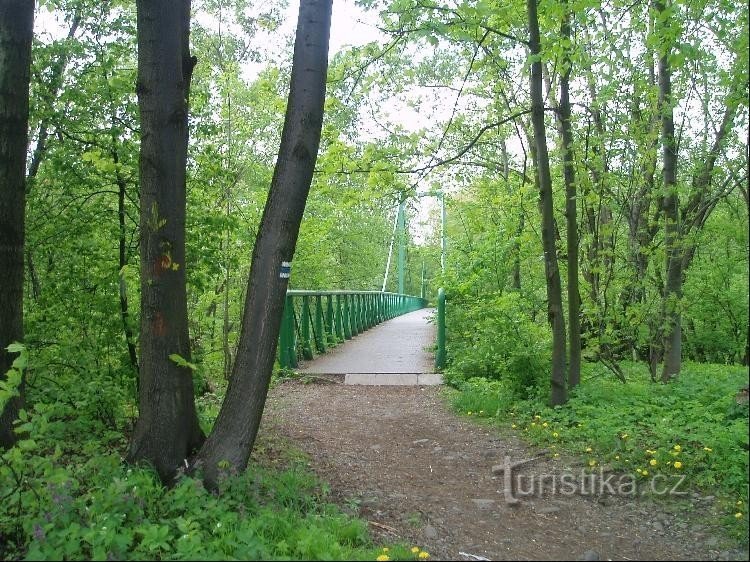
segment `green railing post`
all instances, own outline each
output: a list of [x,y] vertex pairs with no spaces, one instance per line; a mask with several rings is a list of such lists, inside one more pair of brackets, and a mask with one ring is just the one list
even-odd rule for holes
[[335,332],[337,341],[340,342],[344,341],[344,336],[342,318],[342,295],[338,294],[336,296],[335,328]]
[[282,320],[279,338],[279,363],[282,368],[292,368],[297,366],[294,321],[293,297],[288,294],[285,298],[285,304],[282,315]]
[[310,313],[309,296],[305,295],[302,298],[301,319],[301,324],[300,328],[302,341],[302,351],[304,359],[309,360],[313,359],[313,355],[312,344],[310,334]]
[[315,322],[314,326],[315,332],[315,339],[317,351],[321,354],[326,352],[326,347],[324,329],[322,298],[321,294],[315,297]]
[[440,288],[438,292],[437,315],[437,349],[435,357],[435,366],[437,370],[441,370],[445,367],[446,353],[445,317],[446,299],[444,288]]
[[358,294],[354,296],[357,303],[356,325],[357,323],[357,334],[361,333],[365,330],[364,317],[364,299],[362,294]]
[[351,295],[347,294],[344,297],[343,327],[344,332],[344,336],[347,340],[352,338],[351,321],[351,309],[350,305],[351,299]]
[[333,297],[329,293],[326,297],[325,326],[325,330],[327,337],[328,343],[335,343],[334,324],[334,320]]

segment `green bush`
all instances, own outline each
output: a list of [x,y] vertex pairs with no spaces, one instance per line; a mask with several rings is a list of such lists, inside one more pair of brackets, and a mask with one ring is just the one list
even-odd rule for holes
[[450,384],[457,385],[462,381],[477,377],[493,380],[502,380],[510,393],[519,397],[528,397],[535,394],[538,388],[546,388],[548,384],[550,337],[549,329],[545,325],[533,322],[529,315],[530,306],[518,292],[509,292],[502,294],[489,294],[479,298],[463,296],[451,297],[448,331],[449,366],[446,373],[446,379]]

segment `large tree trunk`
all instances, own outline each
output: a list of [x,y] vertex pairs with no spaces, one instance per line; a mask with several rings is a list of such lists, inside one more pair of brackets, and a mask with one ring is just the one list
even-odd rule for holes
[[139,378],[139,416],[130,446],[128,461],[149,461],[164,481],[170,480],[179,467],[203,441],[194,403],[192,373],[186,363],[190,361],[186,290],[185,238],[186,174],[188,135],[188,98],[191,76],[196,60],[189,52],[190,0],[137,0],[138,57],[138,95],[141,123],[140,174],[141,208],[140,222],[141,238],[141,358]]
[[[576,200],[577,196],[576,190],[573,147],[573,137],[571,127],[571,110],[569,94],[569,84],[572,64],[566,48],[563,63],[564,68],[560,80],[560,102],[559,106],[564,178],[566,194],[567,244],[567,284],[569,331],[570,335],[569,347],[568,383],[570,388],[577,386],[580,381],[581,357],[580,299],[579,292],[578,233]],[[567,0],[563,0],[564,19],[561,28],[561,37],[570,41],[570,15]]]
[[204,479],[209,486],[216,485],[222,467],[241,470],[246,467],[260,424],[271,376],[288,282],[285,264],[291,264],[317,157],[322,125],[326,86],[331,10],[331,0],[301,0],[295,46],[290,91],[279,153],[269,193],[253,251],[239,344],[226,396],[212,432],[196,458],[195,467],[203,472]]
[[[34,2],[26,0],[1,0],[0,5],[0,380],[4,379],[14,359],[6,349],[9,344],[23,339],[23,296],[25,224],[25,189],[26,155],[28,143],[29,96],[31,49],[33,31]],[[15,443],[16,437],[13,431],[13,424],[23,403],[23,383],[19,389],[19,395],[9,400],[0,414],[0,446],[9,447]]]
[[[663,163],[663,184],[664,194],[661,205],[665,224],[666,277],[663,304],[663,340],[664,362],[661,380],[665,382],[679,374],[681,367],[681,322],[680,301],[682,297],[682,257],[680,247],[679,203],[676,177],[677,149],[674,131],[673,104],[671,88],[671,71],[669,57],[671,50],[668,45],[662,45],[658,63],[659,99],[659,106],[661,117],[661,136]],[[655,12],[661,15],[666,11],[662,0],[654,0]]]
[[555,231],[552,186],[546,137],[542,84],[542,67],[538,58],[540,51],[540,38],[536,0],[527,0],[530,39],[529,44],[531,55],[534,59],[531,65],[530,87],[531,99],[531,116],[534,134],[540,194],[540,204],[542,216],[542,240],[544,248],[546,283],[548,302],[548,318],[552,328],[553,338],[551,384],[551,405],[558,405],[567,402],[566,373],[566,333],[562,302],[562,290],[555,243]]
[[278,159],[253,252],[240,338],[229,386],[213,431],[198,455],[195,465],[209,486],[215,486],[223,466],[240,470],[246,467],[257,433],[264,407],[273,366],[288,281],[282,264],[291,263],[316,161],[321,132],[326,86],[331,10],[331,0],[301,0],[295,44],[290,90]]

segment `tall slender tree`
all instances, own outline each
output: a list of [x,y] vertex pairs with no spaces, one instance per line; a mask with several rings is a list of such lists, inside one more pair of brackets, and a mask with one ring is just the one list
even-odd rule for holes
[[139,393],[139,416],[132,439],[128,457],[130,461],[149,461],[163,480],[168,480],[202,442],[204,437],[198,423],[194,400],[188,329],[185,262],[186,169],[188,138],[188,97],[193,69],[197,61],[189,52],[190,0],[137,0],[138,68],[137,88],[141,125],[140,171],[141,209],[140,223],[141,235],[141,309]]
[[[0,381],[4,378],[13,361],[12,355],[6,349],[9,344],[23,339],[23,299],[25,220],[25,190],[26,158],[28,139],[30,64],[33,33],[34,2],[30,0],[0,0]],[[12,426],[23,403],[23,382],[16,396],[9,401],[0,413],[0,446],[8,447],[16,441]]]
[[[581,335],[579,281],[579,250],[577,208],[577,194],[571,120],[571,109],[569,89],[572,61],[570,55],[570,47],[565,46],[563,50],[562,69],[560,79],[560,95],[559,114],[562,143],[563,168],[566,197],[566,211],[567,233],[566,237],[567,255],[567,281],[569,340],[568,384],[571,388],[579,384],[581,364]],[[561,28],[561,36],[564,43],[570,44],[571,38],[570,11],[567,0],[562,1],[563,17]]]
[[553,337],[551,387],[551,405],[558,405],[567,402],[567,391],[566,330],[563,310],[561,281],[555,242],[555,225],[551,176],[544,118],[543,80],[540,56],[541,50],[539,24],[537,10],[537,0],[527,0],[527,9],[529,32],[529,49],[532,58],[530,80],[531,115],[534,137],[537,175],[539,180],[540,202],[542,217],[542,238],[545,261],[545,274],[548,304],[548,319],[551,325]]
[[311,183],[320,141],[326,85],[332,0],[301,0],[295,42],[290,90],[279,152],[269,193],[253,251],[240,339],[228,389],[213,431],[199,453],[195,464],[210,487],[216,484],[223,464],[242,470],[247,464],[261,420],[273,366],[288,281],[288,276]]

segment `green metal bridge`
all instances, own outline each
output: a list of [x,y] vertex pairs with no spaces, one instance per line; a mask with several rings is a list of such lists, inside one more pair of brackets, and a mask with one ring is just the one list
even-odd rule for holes
[[[379,291],[328,291],[288,290],[286,297],[278,345],[279,364],[285,369],[297,368],[301,359],[309,361],[325,353],[331,348],[356,336],[377,325],[402,315],[427,307],[429,302],[423,297]],[[445,360],[445,298],[442,288],[438,295],[437,334],[435,366],[438,371],[443,368]]]

